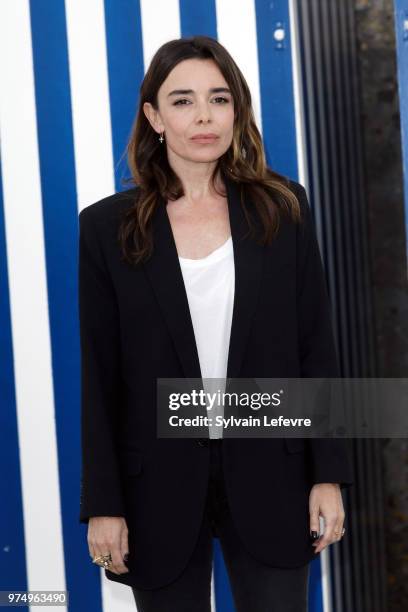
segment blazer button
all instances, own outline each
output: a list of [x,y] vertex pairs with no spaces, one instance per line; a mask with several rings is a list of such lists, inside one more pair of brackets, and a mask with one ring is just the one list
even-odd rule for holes
[[203,447],[208,446],[208,440],[206,439],[198,439],[197,442],[198,445]]

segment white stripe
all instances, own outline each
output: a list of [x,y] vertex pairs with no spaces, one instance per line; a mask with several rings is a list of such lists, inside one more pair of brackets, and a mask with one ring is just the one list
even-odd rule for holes
[[181,38],[180,25],[179,0],[156,0],[153,2],[150,0],[140,0],[140,5],[142,29],[144,65],[146,73],[153,56],[161,45],[171,40]]
[[255,0],[242,0],[238,3],[234,0],[216,0],[217,29],[219,42],[226,48],[243,74],[251,92],[253,109],[258,130],[262,134],[261,108],[259,74],[257,43]]
[[108,579],[106,578],[103,567],[100,571],[100,576],[102,588],[102,592],[103,612],[133,612],[137,609],[131,587]]
[[[322,594],[323,608],[324,612],[332,612],[331,599],[330,597],[331,589],[330,560],[328,547],[326,548],[320,553],[321,571],[321,578]],[[321,517],[319,517],[320,523],[320,533],[324,532],[324,519]]]
[[104,8],[103,0],[65,0],[66,13],[72,109],[77,195],[79,210],[99,199],[115,192],[110,111]]
[[[71,93],[77,194],[79,210],[115,191],[109,92],[104,6],[103,0],[65,0]],[[132,610],[132,594],[130,588],[107,579],[101,569],[101,587],[102,607],[104,612]]]
[[211,582],[211,610],[212,612],[216,612],[216,606],[215,589],[214,570],[214,563],[212,562],[213,563],[212,567]]
[[295,126],[298,169],[298,181],[305,187],[308,193],[307,176],[307,171],[306,167],[307,163],[305,137],[304,104],[302,96],[299,39],[299,30],[297,8],[293,0],[289,0],[290,36],[292,43],[291,49],[292,53],[292,74],[294,98]]
[[11,317],[22,494],[28,589],[66,590],[65,579],[54,406],[43,222],[35,101],[32,48],[28,0],[0,1],[0,127],[8,278],[10,293]]

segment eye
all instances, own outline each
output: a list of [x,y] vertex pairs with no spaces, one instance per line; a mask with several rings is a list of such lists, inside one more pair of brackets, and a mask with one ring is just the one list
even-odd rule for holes
[[190,102],[186,99],[179,99],[181,100],[177,100],[174,104],[175,105],[182,105],[179,103],[184,102]]
[[[222,102],[222,104],[227,103],[229,103],[229,99],[220,96],[213,99],[214,100],[221,100]],[[172,105],[184,105],[186,104],[180,104],[184,102],[189,102],[189,100],[185,99],[179,99]]]

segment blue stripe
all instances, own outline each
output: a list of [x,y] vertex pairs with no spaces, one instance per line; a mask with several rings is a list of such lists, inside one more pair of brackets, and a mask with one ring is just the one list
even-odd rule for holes
[[136,113],[139,102],[139,89],[144,76],[144,66],[140,6],[138,0],[105,0],[106,44],[107,48],[110,102],[116,191],[121,191],[132,186],[121,181],[131,176],[126,161],[125,150]]
[[308,603],[310,612],[323,612],[324,608],[323,604],[323,600],[321,580],[321,564],[320,555],[311,562],[310,569],[309,594]]
[[0,590],[15,588],[25,590],[27,586],[23,507],[22,506],[21,481],[15,392],[9,290],[8,279],[4,208],[1,168],[0,163],[0,293],[2,297],[0,304],[0,422],[1,439],[0,450],[1,478],[0,484],[4,503],[0,504],[0,523],[2,527],[0,562]]
[[213,565],[214,569],[214,584],[216,607],[217,612],[235,612],[235,608],[232,596],[231,587],[228,574],[226,568],[219,539],[215,539],[213,542],[213,549],[214,561]]
[[[262,128],[265,148],[268,165],[277,171],[295,178],[298,174],[298,169],[296,143],[296,131],[293,88],[290,29],[288,1],[272,2],[268,0],[255,0],[256,14],[258,54],[262,117]],[[282,46],[274,39],[274,31],[283,25],[285,36]]]
[[45,241],[53,376],[58,449],[58,458],[67,589],[70,596],[70,609],[77,611],[100,611],[101,603],[99,568],[91,564],[86,539],[86,526],[79,524],[80,424],[80,357],[77,309],[77,250],[78,238],[73,133],[71,117],[71,106],[65,9],[63,0],[30,0],[35,86]]
[[192,3],[191,0],[179,0],[180,14],[180,21],[181,37],[187,37],[197,35],[204,35],[217,38],[216,11],[215,0],[196,0]]
[[[262,125],[264,145],[268,165],[275,170],[287,176],[298,179],[298,170],[294,92],[293,86],[292,43],[290,29],[289,5],[287,0],[273,3],[268,0],[255,0],[256,10],[257,36],[262,115]],[[309,606],[310,612],[323,612],[320,558],[312,560],[310,571],[309,596]],[[284,36],[282,41],[276,40],[274,36],[275,31],[283,28]]]
[[405,205],[406,248],[406,254],[408,259],[408,55],[407,51],[408,47],[408,29],[404,29],[404,22],[408,22],[408,0],[395,0],[394,5],[394,12],[396,35],[397,61],[398,67],[398,83],[399,93],[400,119],[403,160],[402,158],[403,168],[404,199]]

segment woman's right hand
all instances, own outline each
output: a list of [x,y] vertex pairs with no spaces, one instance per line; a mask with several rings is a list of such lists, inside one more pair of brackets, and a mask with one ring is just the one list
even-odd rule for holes
[[87,539],[90,553],[92,559],[99,556],[104,555],[111,554],[112,560],[112,565],[107,569],[116,574],[128,573],[129,571],[123,561],[124,556],[128,554],[128,530],[125,518],[121,517],[98,517],[89,518]]

